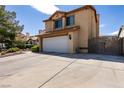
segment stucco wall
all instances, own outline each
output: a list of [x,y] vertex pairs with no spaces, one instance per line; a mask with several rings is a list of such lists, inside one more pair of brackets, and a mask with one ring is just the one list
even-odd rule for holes
[[53,27],[53,22],[52,21],[49,21],[45,22],[45,30],[48,31],[52,31]]
[[90,10],[91,12],[91,16],[90,14],[91,18],[92,23],[91,21],[92,24],[91,25],[91,37],[89,38],[95,38],[97,34],[97,23],[95,18],[94,11]]
[[[80,43],[79,44],[79,47],[84,48],[88,48],[88,39],[91,38],[96,37],[97,30],[97,26],[95,18],[94,11],[90,9],[86,9],[81,11],[79,11],[68,15],[75,15],[75,25],[79,25],[80,27],[79,36],[79,40],[78,38],[76,42]],[[88,49],[81,49],[80,52],[88,52]]]
[[39,43],[38,41],[39,48],[39,52],[43,51],[42,50],[42,39],[43,38],[39,37],[38,38]]
[[100,16],[101,15],[97,14],[97,28],[96,37],[99,37],[99,28]]
[[68,36],[68,38],[70,34],[71,38],[72,39],[68,39],[69,43],[69,53],[74,53],[74,50],[73,39],[74,41],[73,34],[74,36],[73,32],[69,32]]
[[73,32],[73,48],[74,52],[77,52],[77,50],[79,46],[79,36],[78,38],[79,34],[79,31],[75,32]]
[[[88,37],[88,11],[86,10],[82,11],[80,11],[75,13],[75,25],[79,25],[80,26],[79,37],[79,47],[88,47],[88,41],[87,43]],[[79,51],[86,52],[88,51],[82,50]]]
[[64,14],[62,13],[56,13],[52,18],[52,20],[55,20],[59,18],[62,18]]
[[71,36],[71,41],[69,38],[69,49],[70,53],[76,53],[77,51],[78,46],[79,47],[78,41],[79,41],[78,35],[78,31],[74,32],[69,32],[68,34],[68,38],[70,34]]

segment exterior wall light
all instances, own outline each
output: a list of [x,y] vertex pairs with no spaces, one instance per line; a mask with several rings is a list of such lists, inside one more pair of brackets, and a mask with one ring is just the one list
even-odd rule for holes
[[71,40],[71,35],[69,35],[69,39]]

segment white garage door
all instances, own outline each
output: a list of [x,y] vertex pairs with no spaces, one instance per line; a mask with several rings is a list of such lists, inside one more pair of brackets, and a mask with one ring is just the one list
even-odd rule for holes
[[46,52],[55,52],[64,53],[68,53],[69,51],[68,38],[68,36],[58,36],[58,37],[44,38],[43,41],[43,51]]

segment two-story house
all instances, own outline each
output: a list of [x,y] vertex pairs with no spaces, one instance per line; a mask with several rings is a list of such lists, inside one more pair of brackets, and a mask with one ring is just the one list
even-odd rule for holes
[[69,53],[74,53],[78,52],[87,53],[88,51],[88,41],[90,38],[94,38],[99,36],[99,16],[96,12],[95,8],[94,7],[90,5],[85,5],[87,6],[84,6],[74,10],[66,12],[61,11],[57,11],[46,20],[42,21],[45,22],[45,31],[43,34],[39,34],[38,37],[39,37],[39,41],[40,51],[47,52],[52,52]]

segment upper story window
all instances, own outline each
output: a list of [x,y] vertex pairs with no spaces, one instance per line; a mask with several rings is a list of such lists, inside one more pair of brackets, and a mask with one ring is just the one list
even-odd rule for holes
[[75,19],[74,15],[72,15],[67,17],[66,18],[66,26],[71,26],[75,24]]
[[62,19],[58,19],[56,20],[55,21],[55,29],[62,28]]

